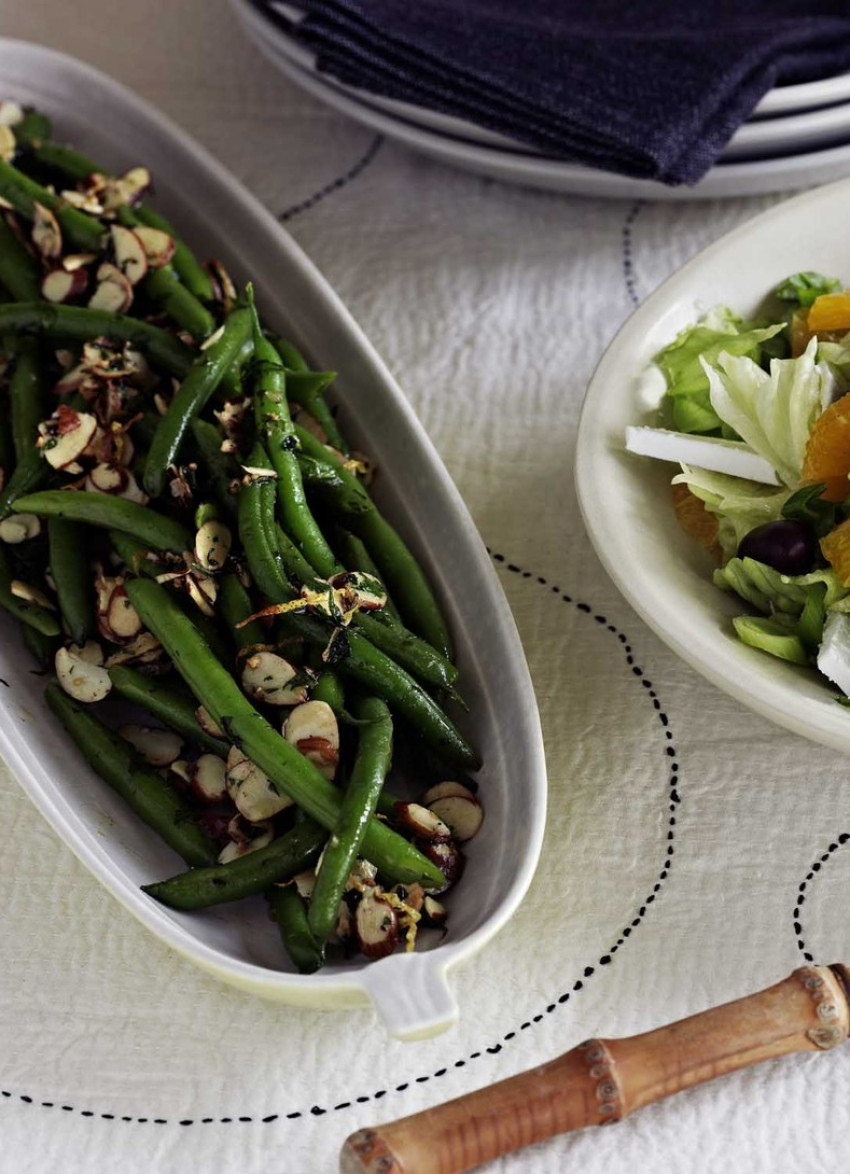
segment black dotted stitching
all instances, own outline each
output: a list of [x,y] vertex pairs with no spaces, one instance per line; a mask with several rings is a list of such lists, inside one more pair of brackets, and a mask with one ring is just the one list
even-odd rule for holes
[[286,209],[278,215],[277,219],[283,224],[301,214],[312,209],[328,197],[346,186],[363,173],[373,161],[384,141],[383,136],[379,134],[375,136],[364,155],[348,171],[341,175],[306,199]]
[[[610,966],[616,953],[642,921],[672,868],[673,845],[671,841],[667,847],[664,865],[655,884],[629,925],[622,929],[619,936],[594,966],[588,965],[583,969],[583,979],[576,980],[569,991],[564,992],[541,1013],[520,1024],[519,1028],[506,1033],[500,1041],[482,1051],[473,1052],[467,1058],[456,1060],[452,1067],[459,1069],[485,1055],[496,1055],[521,1032],[529,1030],[583,989],[586,980],[596,973],[596,966]],[[603,616],[594,613],[589,604],[575,601],[556,586],[550,589],[584,614],[588,614],[616,638],[634,675],[641,678],[641,684],[646,688],[666,737],[670,738],[668,717],[662,710],[653,686],[643,676],[643,670],[635,665],[633,651],[626,636]],[[269,1124],[279,1120],[295,1120],[310,1116],[319,1117],[327,1113],[348,1110],[354,1104],[360,1105],[379,1100],[387,1095],[387,1089],[356,1097],[354,1102],[342,1102],[329,1109],[314,1104],[307,1112],[293,1111],[283,1115],[273,1114],[260,1118],[240,1116],[234,1121],[248,1124]],[[200,1124],[234,1124],[233,1117],[185,1119],[170,1122],[166,1119],[124,1116],[119,1120],[139,1124],[175,1124],[184,1127]],[[678,792],[678,763],[672,760],[670,767],[668,842],[674,839],[675,813],[681,801]],[[535,578],[539,586],[551,587],[543,576],[535,575],[507,562],[504,555],[487,549],[493,561],[524,579]],[[72,1105],[61,1105],[62,1111],[75,1112],[84,1117],[115,1121],[114,1114],[75,1109]],[[445,1075],[448,1069],[444,1067],[413,1079],[413,1084],[422,1084]],[[0,1096],[30,1104],[34,1103],[31,1097],[0,1089]],[[411,1087],[409,1080],[395,1087],[395,1093],[402,1093]],[[830,846],[830,852],[849,839],[850,835],[841,835],[836,844]],[[41,1101],[40,1108],[55,1108],[54,1102]],[[675,759],[675,749],[668,745],[666,754]],[[804,902],[801,896],[795,909],[796,922],[799,907]],[[828,853],[821,858],[824,863],[830,857]],[[801,895],[805,890],[805,883],[800,888]],[[809,872],[807,882],[815,873]],[[815,863],[813,871],[821,866]]]
[[645,200],[637,200],[630,208],[625,220],[622,231],[622,266],[623,276],[627,293],[634,307],[639,306],[640,298],[637,292],[634,271],[632,248],[632,227],[645,206]]
[[813,956],[806,948],[803,933],[802,907],[806,899],[806,895],[809,884],[821,870],[823,865],[829,862],[836,851],[850,841],[850,833],[844,832],[839,835],[834,842],[830,843],[826,851],[811,866],[804,880],[798,887],[798,895],[792,914],[793,931],[797,940],[797,946],[806,962],[811,963],[815,962]]

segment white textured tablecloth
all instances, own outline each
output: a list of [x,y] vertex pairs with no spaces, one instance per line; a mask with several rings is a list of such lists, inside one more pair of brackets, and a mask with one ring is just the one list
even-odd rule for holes
[[[0,775],[0,1171],[4,1174],[184,1174],[325,1174],[334,1170],[342,1138],[357,1127],[413,1112],[553,1057],[591,1034],[630,1034],[766,986],[811,957],[824,962],[850,958],[848,760],[771,726],[706,684],[651,635],[608,582],[584,537],[572,486],[573,444],[583,390],[602,349],[634,306],[685,259],[775,198],[684,205],[595,202],[502,186],[425,161],[347,122],[277,76],[244,38],[226,7],[201,0],[151,0],[130,6],[98,0],[2,0],[2,31],[71,52],[112,74],[157,104],[217,155],[276,213],[330,279],[397,375],[450,469],[494,557],[524,640],[542,713],[551,781],[550,817],[539,874],[521,911],[495,941],[454,976],[463,1018],[451,1033],[415,1045],[389,1041],[371,1012],[312,1013],[264,1003],[215,983],[154,940],[99,887],[46,826],[6,771]],[[493,1164],[499,1174],[641,1174],[645,1172],[800,1174],[846,1171],[850,1152],[850,1048],[777,1062],[689,1092],[609,1129],[563,1137]]]

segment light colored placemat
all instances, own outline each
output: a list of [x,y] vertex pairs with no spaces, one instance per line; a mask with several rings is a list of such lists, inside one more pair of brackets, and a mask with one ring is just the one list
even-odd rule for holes
[[[6,773],[0,775],[2,966],[0,970],[0,1170],[5,1174],[220,1171],[229,1174],[324,1174],[334,1170],[340,1142],[355,1127],[415,1111],[550,1058],[591,1034],[628,1034],[768,985],[811,956],[827,961],[850,957],[850,922],[843,893],[850,878],[850,785],[846,759],[778,730],[717,692],[669,653],[622,602],[598,565],[581,528],[572,485],[573,445],[583,389],[604,346],[641,298],[699,248],[771,203],[770,199],[681,206],[585,201],[506,187],[431,164],[346,122],[271,73],[223,6],[188,0],[122,6],[87,0],[71,8],[57,0],[4,1],[3,31],[76,53],[155,101],[218,156],[274,211],[325,272],[397,375],[454,476],[493,555],[527,650],[545,727],[552,810],[540,870],[524,907],[501,936],[455,976],[462,1023],[437,1040],[405,1045],[387,1040],[372,1013],[315,1014],[258,1002],[209,980],[151,938],[106,895],[55,838]],[[787,1174],[846,1169],[850,1052],[775,1063],[684,1095],[609,1130],[562,1138],[494,1164],[499,1174],[627,1174],[651,1170]]]

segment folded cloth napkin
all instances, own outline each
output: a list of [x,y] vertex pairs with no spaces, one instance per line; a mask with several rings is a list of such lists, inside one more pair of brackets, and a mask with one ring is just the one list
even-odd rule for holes
[[[348,85],[464,118],[565,159],[635,177],[656,179],[672,185],[696,183],[712,165],[726,143],[764,94],[776,85],[820,79],[850,69],[850,5],[847,0],[719,0],[694,6],[681,0],[646,0],[629,6],[621,0],[408,0],[294,0],[304,19],[287,22],[288,30],[317,55],[318,68]],[[292,10],[271,0],[252,0],[278,21]]]

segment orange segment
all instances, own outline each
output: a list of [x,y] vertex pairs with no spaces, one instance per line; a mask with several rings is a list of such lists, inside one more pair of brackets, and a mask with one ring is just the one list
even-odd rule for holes
[[820,546],[823,554],[843,584],[850,585],[850,518],[833,530],[821,540]]
[[808,328],[813,333],[824,331],[841,330],[846,331],[850,330],[850,289],[841,292],[821,295],[812,303],[808,313]]
[[826,500],[834,502],[843,501],[850,493],[850,407],[850,392],[824,410],[816,420],[808,440],[801,475],[804,484],[825,483],[827,487],[823,496]]
[[718,534],[718,524],[716,518],[706,507],[703,501],[696,496],[685,483],[672,485],[673,506],[678,523],[686,533],[695,539],[719,559],[722,552],[717,540]]

